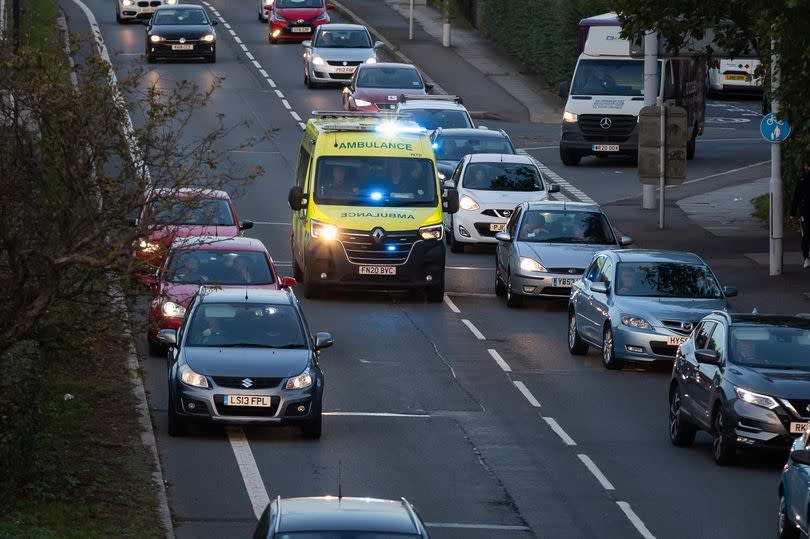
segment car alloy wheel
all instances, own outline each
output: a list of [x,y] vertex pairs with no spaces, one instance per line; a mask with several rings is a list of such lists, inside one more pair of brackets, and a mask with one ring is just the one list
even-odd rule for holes
[[784,494],[780,492],[777,525],[778,539],[798,539],[800,536],[800,531],[788,517],[787,504]]
[[569,314],[568,335],[568,344],[569,352],[573,355],[584,355],[587,351],[589,347],[587,343],[586,343],[580,338],[576,322],[576,315],[573,308]]
[[721,407],[715,414],[713,425],[713,455],[715,463],[722,466],[733,464],[736,456],[736,449],[730,439],[725,434],[725,415]]
[[676,386],[671,392],[670,396],[669,419],[669,427],[670,439],[673,445],[678,446],[685,446],[689,445],[694,441],[696,434],[696,428],[692,425],[684,418],[681,407],[681,397],[680,388]]
[[623,366],[623,362],[615,357],[614,340],[611,327],[608,325],[604,328],[602,347],[602,358],[604,367],[611,370],[620,370]]

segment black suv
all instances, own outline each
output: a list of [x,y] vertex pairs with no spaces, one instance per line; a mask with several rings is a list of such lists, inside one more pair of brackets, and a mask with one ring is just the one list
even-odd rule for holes
[[456,167],[465,155],[486,153],[491,154],[515,154],[516,152],[511,140],[504,130],[490,130],[482,128],[451,128],[447,129],[437,128],[431,135],[431,140],[437,162],[437,169],[440,178],[443,182],[451,177]]
[[810,319],[788,316],[731,314],[715,311],[701,320],[685,343],[679,347],[674,364],[669,391],[669,431],[672,444],[680,446],[691,444],[699,428],[713,435],[713,455],[716,463],[722,465],[734,463],[738,447],[786,450],[810,423]]

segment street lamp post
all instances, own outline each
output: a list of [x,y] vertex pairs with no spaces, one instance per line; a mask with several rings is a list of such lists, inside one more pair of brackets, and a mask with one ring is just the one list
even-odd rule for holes
[[450,0],[444,0],[443,5],[443,32],[442,43],[444,47],[451,47],[450,30]]

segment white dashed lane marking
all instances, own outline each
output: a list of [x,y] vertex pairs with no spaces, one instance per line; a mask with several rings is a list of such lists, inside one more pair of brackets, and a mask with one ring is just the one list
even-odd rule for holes
[[460,310],[450,298],[446,295],[444,295],[444,301],[453,313],[460,313]]
[[566,432],[553,417],[543,417],[544,420],[555,433],[560,437],[565,445],[572,446],[577,446],[576,442]]
[[[488,352],[504,372],[511,372],[512,370],[508,364],[500,355],[495,349],[488,349]],[[516,382],[515,381],[516,386],[519,383],[522,385],[522,382]]]
[[655,537],[646,526],[643,522],[633,510],[629,503],[624,501],[616,501],[617,504],[640,534],[645,539],[655,539]]
[[592,459],[585,454],[578,454],[577,456],[605,490],[613,491],[616,489],[593,461]]
[[470,320],[466,319],[462,319],[462,324],[463,322],[478,340],[485,340],[485,336],[480,332]]
[[513,381],[514,384],[518,389],[521,393],[533,407],[537,408],[541,407],[541,405],[530,391],[523,382],[519,381]]

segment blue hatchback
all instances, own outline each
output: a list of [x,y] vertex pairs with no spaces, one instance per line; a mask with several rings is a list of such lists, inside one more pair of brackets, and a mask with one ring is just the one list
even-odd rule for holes
[[803,435],[797,438],[792,446],[789,458],[783,470],[779,487],[778,535],[779,539],[793,539],[810,533],[810,469],[810,432],[806,430]]

